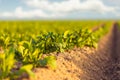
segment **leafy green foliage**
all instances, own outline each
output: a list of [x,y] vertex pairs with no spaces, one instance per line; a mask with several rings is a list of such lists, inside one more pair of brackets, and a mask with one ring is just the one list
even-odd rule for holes
[[24,72],[28,73],[30,76],[34,77],[35,76],[33,72],[31,71],[33,67],[33,65],[29,64],[22,66],[18,72],[20,74],[22,74]]
[[19,76],[20,75],[25,72],[29,74],[31,76],[35,75],[34,74],[31,70],[33,67],[33,65],[25,65],[23,66],[18,70],[14,73],[11,71],[14,70],[15,66],[14,64],[17,62],[14,57],[15,57],[14,50],[14,48],[12,48],[5,50],[5,52],[4,53],[0,53],[0,79],[3,79],[1,80],[6,79],[9,77],[7,76],[11,76],[8,78],[13,79],[14,79],[14,78]]
[[6,50],[5,53],[0,53],[0,79],[4,79],[5,78],[11,73],[11,69],[13,68],[15,61],[14,56],[15,56],[12,50],[10,49],[11,50]]
[[44,66],[49,67],[53,69],[56,69],[56,60],[54,56],[48,56],[43,59],[39,61],[40,66],[44,67],[46,67]]
[[[87,24],[82,22],[84,24],[80,24],[82,23],[78,21],[72,22],[71,20],[70,24],[68,21],[64,22],[65,21],[57,22],[44,22],[44,20],[41,24],[41,22],[0,22],[1,29],[0,34],[0,79],[4,79],[9,78],[12,80],[17,78],[24,72],[31,76],[34,76],[33,72],[31,70],[36,67],[45,67],[49,68],[56,69],[57,65],[56,59],[55,56],[51,56],[50,53],[56,52],[57,53],[66,51],[64,50],[72,49],[76,46],[81,48],[85,46],[92,47],[97,47],[97,42],[99,41],[100,37],[104,35],[108,30],[109,29],[104,27],[95,32],[92,32],[90,28],[92,28],[94,23],[95,26],[97,22],[97,21],[89,23],[91,22],[87,21]],[[14,64],[18,62],[21,62],[22,66],[16,71],[14,71],[16,65]],[[12,24],[12,28],[11,30],[11,26]],[[81,27],[84,26],[85,28]],[[75,29],[72,28],[74,27]],[[47,57],[42,57],[45,56]]]

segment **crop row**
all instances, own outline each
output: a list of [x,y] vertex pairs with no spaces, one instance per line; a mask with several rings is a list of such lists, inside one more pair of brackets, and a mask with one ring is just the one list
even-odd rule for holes
[[104,27],[102,28],[101,28],[95,32],[93,32],[89,29],[84,29],[82,28],[78,30],[68,30],[63,33],[49,32],[41,32],[41,33],[37,35],[32,33],[33,32],[26,32],[22,33],[16,32],[8,32],[2,31],[0,34],[0,79],[12,79],[10,80],[16,79],[22,74],[25,72],[31,76],[34,76],[33,72],[31,70],[36,67],[49,67],[53,69],[55,69],[57,64],[56,63],[56,59],[54,55],[53,57],[50,53],[56,52],[57,53],[66,51],[64,50],[72,49],[76,46],[77,47],[83,48],[81,47],[87,46],[96,48],[97,46],[97,44],[101,36],[103,36],[108,30],[108,28]]

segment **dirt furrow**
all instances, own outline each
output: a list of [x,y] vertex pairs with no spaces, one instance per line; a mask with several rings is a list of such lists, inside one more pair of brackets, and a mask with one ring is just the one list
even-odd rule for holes
[[82,76],[81,75],[80,80],[120,80],[120,31],[118,27],[119,25],[116,23],[115,22],[111,28],[110,32],[106,35],[100,40],[98,48],[95,52],[91,54],[86,54],[88,53],[83,54],[84,58],[83,56],[80,60],[76,61],[75,62],[78,67],[84,71],[84,75],[86,76]]
[[119,36],[120,38],[120,33],[119,26],[116,22],[113,26],[113,28],[111,32],[112,36],[111,34],[111,38],[112,42],[111,41],[112,45],[112,48],[110,48],[112,51],[110,55],[111,55],[112,64],[111,65],[108,69],[107,71],[106,69],[106,73],[108,73],[109,80],[120,80],[120,59],[119,61],[120,55],[120,40]]

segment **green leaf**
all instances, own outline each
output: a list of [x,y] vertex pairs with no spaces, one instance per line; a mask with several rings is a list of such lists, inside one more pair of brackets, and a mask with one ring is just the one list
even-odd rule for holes
[[5,40],[5,44],[8,45],[10,40],[10,37],[7,37]]
[[56,69],[57,66],[55,57],[53,56],[48,56],[47,59],[47,66],[48,66],[53,69]]
[[62,37],[67,38],[68,35],[70,31],[68,30],[64,32],[64,36]]
[[52,68],[52,69],[56,69],[56,65],[57,67],[55,56],[48,56],[46,57],[42,60],[40,60],[40,65],[44,67],[46,66]]
[[39,62],[40,66],[45,67],[47,64],[47,60],[45,59],[41,60],[39,60]]
[[25,47],[24,49],[24,47],[20,45],[18,48],[18,50],[21,54],[22,52],[22,56],[23,55]]
[[25,71],[26,72],[30,75],[29,76],[35,77],[33,76],[35,76],[33,72],[32,71],[33,65],[32,64],[28,64],[23,66],[20,68],[20,71],[21,73]]

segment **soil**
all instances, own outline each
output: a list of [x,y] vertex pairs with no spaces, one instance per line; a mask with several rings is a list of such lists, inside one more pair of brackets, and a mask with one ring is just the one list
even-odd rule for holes
[[[87,75],[85,71],[82,69],[85,68],[87,66],[85,64],[85,67],[84,66],[84,61],[85,63],[86,64],[86,62],[89,62],[89,60],[87,56],[83,54],[85,54],[85,53],[89,55],[90,54],[91,54],[96,50],[94,49],[90,49],[89,47],[85,47],[84,49],[75,48],[72,50],[62,53],[60,53],[57,57],[57,69],[55,70],[53,70],[45,68],[36,68],[35,70],[36,80],[80,80],[80,77],[86,77]],[[87,64],[88,66],[90,65],[88,64]]]
[[35,79],[30,78],[32,79],[29,80],[120,80],[120,44],[120,30],[118,28],[118,24],[116,23],[115,22],[111,28],[110,32],[101,39],[98,44],[98,48],[96,49],[87,47],[81,48],[83,49],[78,48],[74,48],[73,50],[66,51],[68,52],[61,53],[58,55],[57,56],[57,68],[56,70],[52,70],[47,68],[36,68],[34,71],[36,76]]

